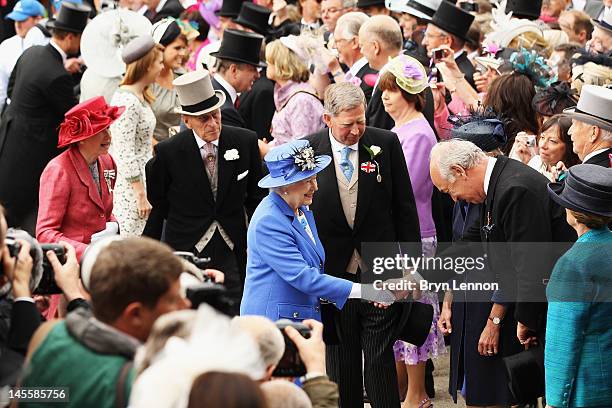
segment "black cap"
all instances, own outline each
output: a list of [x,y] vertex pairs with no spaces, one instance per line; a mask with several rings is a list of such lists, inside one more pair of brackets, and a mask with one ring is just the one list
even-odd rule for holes
[[225,17],[236,18],[240,11],[242,3],[246,0],[223,0],[222,5],[220,10],[214,13],[221,17]]
[[530,20],[537,20],[539,17],[541,12],[542,0],[508,0],[506,7],[506,13],[513,11],[513,17],[529,19]]
[[237,18],[232,21],[244,27],[248,28],[261,35],[268,35],[270,31],[269,19],[272,11],[268,9],[250,2],[244,2],[241,7],[240,12]]
[[449,33],[463,40],[468,40],[467,34],[474,19],[474,15],[457,7],[453,4],[447,1],[442,1],[442,2],[432,18],[431,23],[432,24]]
[[356,4],[357,8],[365,8],[369,7],[380,6],[385,7],[385,1],[383,0],[358,0]]
[[551,197],[555,202],[565,208],[576,211],[589,213],[608,217],[612,216],[612,169],[605,167],[592,164],[579,164],[571,167],[567,172],[567,177],[561,182],[549,183],[548,190]]
[[217,59],[223,59],[243,63],[265,68],[266,64],[260,61],[260,55],[261,47],[264,37],[258,34],[238,30],[226,29],[224,32],[219,51],[209,54]]
[[91,8],[86,6],[67,2],[62,2],[57,18],[53,20],[49,20],[46,25],[48,29],[56,29],[70,32],[81,33],[83,32],[88,22],[89,15],[91,11]]

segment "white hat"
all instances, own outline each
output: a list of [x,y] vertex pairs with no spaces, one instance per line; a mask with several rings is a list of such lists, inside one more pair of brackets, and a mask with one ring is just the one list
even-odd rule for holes
[[198,116],[216,110],[224,104],[226,98],[224,92],[213,89],[209,72],[205,70],[198,70],[180,76],[172,82],[177,92],[181,108],[175,108],[175,112],[178,113],[193,116]]
[[126,66],[121,57],[122,50],[132,39],[149,33],[151,29],[151,24],[147,18],[135,12],[127,10],[111,10],[98,15],[86,26],[81,39],[81,54],[87,67],[99,75],[106,78],[120,77],[125,71]]
[[431,20],[436,11],[439,7],[442,1],[443,0],[385,0],[385,5],[388,10],[406,13],[419,18],[427,20]]
[[577,106],[565,109],[563,113],[573,119],[593,125],[606,130],[612,131],[612,89],[604,87],[589,84],[582,87],[579,100]]

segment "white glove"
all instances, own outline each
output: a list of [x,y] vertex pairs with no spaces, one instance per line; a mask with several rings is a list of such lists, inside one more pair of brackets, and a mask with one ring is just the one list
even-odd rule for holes
[[101,239],[108,236],[118,235],[119,233],[119,224],[116,222],[107,222],[106,224],[106,228],[103,230],[96,233],[91,236],[91,244],[92,244]]

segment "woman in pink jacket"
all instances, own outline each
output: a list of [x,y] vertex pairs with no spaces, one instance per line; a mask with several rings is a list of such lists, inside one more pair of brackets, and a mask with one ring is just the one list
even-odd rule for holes
[[108,105],[102,96],[98,96],[77,105],[65,114],[64,122],[60,126],[58,148],[67,147],[69,148],[50,162],[41,175],[39,195],[39,210],[36,229],[37,240],[42,243],[68,242],[75,247],[79,260],[89,244],[100,237],[118,233],[118,225],[112,214],[113,204],[113,189],[117,175],[115,162],[108,153],[111,137],[108,128],[123,112],[125,108]]

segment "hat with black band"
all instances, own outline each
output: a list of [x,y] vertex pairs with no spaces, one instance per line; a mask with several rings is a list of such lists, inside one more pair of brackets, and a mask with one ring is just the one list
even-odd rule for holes
[[612,89],[601,86],[591,85],[589,84],[582,87],[579,100],[576,107],[567,108],[562,112],[573,119],[611,131],[612,131]]
[[225,101],[226,97],[223,91],[213,89],[209,72],[205,70],[197,70],[180,76],[172,82],[177,92],[179,102],[182,107],[174,109],[176,113],[192,116],[199,116],[215,110],[221,107]]

